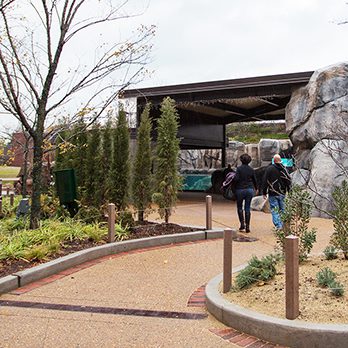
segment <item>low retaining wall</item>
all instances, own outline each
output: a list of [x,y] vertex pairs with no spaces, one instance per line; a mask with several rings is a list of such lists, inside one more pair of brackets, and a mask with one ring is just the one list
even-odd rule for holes
[[85,262],[105,256],[138,249],[143,249],[151,247],[195,241],[219,238],[223,238],[223,230],[215,229],[214,230],[200,231],[151,237],[147,238],[111,243],[83,250],[79,251],[31,268],[23,271],[18,272],[0,279],[0,294],[5,293],[38,280],[52,275]]
[[[319,324],[303,322],[298,320],[290,320],[277,318],[258,313],[258,312],[236,305],[226,300],[219,291],[219,285],[223,279],[221,274],[209,281],[206,287],[206,302],[208,311],[220,321],[225,324],[237,330],[257,337],[270,342],[292,347],[293,348],[325,348],[329,347],[344,348],[348,347],[348,325],[328,324]],[[240,267],[232,271],[237,272],[244,267]]]

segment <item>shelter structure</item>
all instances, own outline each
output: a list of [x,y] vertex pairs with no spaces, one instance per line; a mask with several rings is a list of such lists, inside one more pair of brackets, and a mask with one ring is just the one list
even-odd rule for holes
[[160,104],[164,98],[168,96],[175,100],[180,119],[180,125],[178,133],[181,149],[222,149],[222,164],[224,168],[226,156],[225,150],[229,143],[226,137],[226,124],[241,122],[285,120],[285,108],[291,97],[292,92],[308,83],[313,71],[256,77],[205,82],[126,90],[122,98],[136,98],[137,108],[137,125],[140,121],[140,116],[147,102],[152,103],[151,115],[155,120],[160,114]]

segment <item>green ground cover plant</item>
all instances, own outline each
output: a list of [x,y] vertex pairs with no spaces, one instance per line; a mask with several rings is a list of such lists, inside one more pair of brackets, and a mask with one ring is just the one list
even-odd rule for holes
[[344,288],[342,284],[338,282],[336,278],[337,274],[327,267],[325,267],[318,272],[316,276],[318,285],[322,287],[326,287],[330,289],[330,290],[333,295],[338,297],[343,296],[344,292]]
[[327,260],[331,260],[339,258],[338,257],[338,251],[334,246],[330,245],[326,247],[323,252],[324,252],[325,257]]
[[240,290],[246,288],[255,283],[261,281],[267,281],[273,278],[276,274],[276,265],[280,258],[276,255],[268,255],[260,259],[254,256],[250,259],[246,268],[245,268],[237,275],[235,283],[235,290]]
[[21,259],[29,261],[36,260],[41,260],[56,252],[63,247],[65,243],[76,241],[89,240],[97,242],[101,241],[107,234],[107,228],[105,223],[100,223],[86,224],[80,221],[67,218],[62,221],[55,219],[42,220],[38,229],[33,230],[29,229],[29,223],[26,218],[18,219],[10,218],[1,220],[0,225],[0,260],[9,259]]

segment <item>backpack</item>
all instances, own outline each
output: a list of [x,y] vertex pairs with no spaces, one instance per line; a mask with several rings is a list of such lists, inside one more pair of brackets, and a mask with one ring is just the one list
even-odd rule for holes
[[235,182],[236,172],[234,171],[232,171],[227,174],[225,179],[221,187],[221,191],[224,198],[229,200],[233,200],[235,195],[234,193],[235,189]]

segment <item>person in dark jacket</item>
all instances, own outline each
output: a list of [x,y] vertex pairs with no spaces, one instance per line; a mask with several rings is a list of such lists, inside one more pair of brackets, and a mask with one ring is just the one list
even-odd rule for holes
[[[250,232],[250,222],[251,216],[250,209],[251,201],[256,192],[257,184],[254,169],[249,166],[249,164],[251,161],[251,157],[247,154],[242,154],[240,157],[241,165],[237,167],[236,174],[234,181],[235,189],[235,194],[237,201],[237,207],[238,217],[240,222],[240,226],[239,231]],[[243,213],[243,201],[244,203],[244,212]],[[244,213],[245,212],[245,219],[244,217]]]
[[280,214],[284,209],[284,202],[285,194],[290,190],[291,184],[291,179],[286,169],[282,164],[280,155],[276,154],[273,158],[273,163],[266,170],[263,178],[262,187],[262,191],[264,199],[266,199],[268,193],[269,202],[272,216],[272,220],[274,225],[277,229],[281,229],[283,226],[280,216]]

